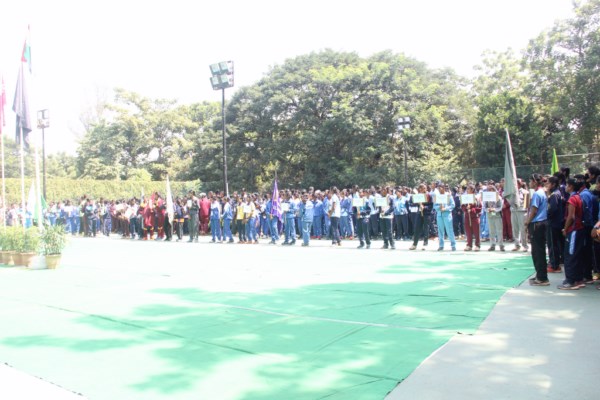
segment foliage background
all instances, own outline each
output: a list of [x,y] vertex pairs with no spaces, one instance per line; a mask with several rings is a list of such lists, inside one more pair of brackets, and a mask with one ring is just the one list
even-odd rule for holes
[[[231,190],[267,190],[277,173],[281,188],[365,185],[392,183],[408,185],[439,179],[456,183],[466,179],[501,179],[504,159],[505,128],[510,131],[516,163],[523,166],[522,173],[547,172],[553,148],[578,172],[587,164],[600,161],[600,0],[574,1],[574,17],[559,21],[529,41],[524,51],[485,52],[473,80],[457,75],[451,68],[432,69],[419,60],[387,50],[364,58],[355,53],[328,50],[297,56],[271,68],[257,83],[238,89],[226,105],[229,181]],[[47,197],[72,197],[72,193],[109,197],[131,196],[139,191],[131,181],[164,181],[167,177],[205,191],[222,189],[221,103],[205,102],[184,105],[169,99],[151,99],[118,87],[112,99],[102,99],[81,114],[84,131],[76,157],[61,153],[47,157],[49,177],[103,181],[95,184],[53,180]],[[7,140],[7,177],[18,177],[18,155],[13,141]],[[407,115],[413,121],[410,129],[400,132],[395,121]],[[32,176],[31,156],[27,157],[26,176]],[[68,185],[57,189],[53,184]],[[566,154],[585,154],[572,157]]]

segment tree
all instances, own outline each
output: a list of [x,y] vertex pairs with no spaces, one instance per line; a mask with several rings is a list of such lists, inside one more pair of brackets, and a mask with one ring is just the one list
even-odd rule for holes
[[[505,146],[506,129],[510,132],[515,160],[519,164],[541,164],[545,162],[544,153],[539,150],[545,148],[543,132],[537,117],[535,103],[525,94],[525,89],[528,83],[528,79],[514,53],[510,49],[503,53],[489,52],[485,53],[482,65],[477,68],[482,72],[473,83],[473,89],[476,96],[477,114],[477,128],[474,140],[475,163],[479,167],[495,167],[502,166],[504,162],[504,151],[497,151]],[[492,177],[498,179],[502,175]]]
[[525,56],[524,64],[531,73],[531,82],[528,91],[532,99],[539,105],[538,109],[544,132],[549,138],[547,147],[566,146],[574,150],[585,149],[591,152],[600,152],[600,77],[597,72],[600,67],[600,0],[574,1],[574,17],[557,22],[553,27],[530,41]]

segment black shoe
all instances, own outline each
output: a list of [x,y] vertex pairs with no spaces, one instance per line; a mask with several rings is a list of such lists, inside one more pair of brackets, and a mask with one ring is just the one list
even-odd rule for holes
[[383,246],[382,245],[382,249],[388,249],[389,247],[387,244]]
[[362,242],[357,248],[357,249],[361,249],[365,247],[365,246]]

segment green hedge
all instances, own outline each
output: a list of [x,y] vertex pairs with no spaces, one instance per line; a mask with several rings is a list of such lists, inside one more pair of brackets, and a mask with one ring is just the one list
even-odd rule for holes
[[[47,201],[71,200],[78,199],[85,194],[95,199],[103,198],[108,199],[121,199],[135,197],[140,197],[142,189],[147,196],[156,191],[164,195],[166,191],[166,181],[129,181],[87,180],[81,180],[61,178],[49,178],[47,181]],[[6,178],[6,195],[9,203],[21,203],[21,183],[20,179],[10,178]],[[190,190],[200,191],[200,181],[191,181],[189,182],[170,182],[172,192],[174,197],[185,195]],[[26,201],[33,180],[30,178],[25,179],[25,195]]]

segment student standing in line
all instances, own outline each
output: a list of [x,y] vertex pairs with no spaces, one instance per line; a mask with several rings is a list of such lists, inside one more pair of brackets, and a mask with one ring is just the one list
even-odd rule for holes
[[483,202],[483,207],[487,214],[489,229],[489,234],[491,242],[491,245],[487,251],[495,251],[496,245],[498,243],[500,251],[505,251],[503,237],[502,214],[503,201],[494,184],[489,184],[487,192],[494,192],[496,195],[496,201]]
[[416,207],[417,211],[415,212],[413,241],[413,245],[408,250],[415,250],[422,235],[424,236],[422,250],[426,250],[428,244],[429,234],[429,221],[433,205],[431,197],[427,192],[427,188],[425,184],[420,184],[418,188],[418,193],[425,196],[425,203],[414,203],[412,197],[408,207]]
[[[467,194],[473,195],[473,199],[474,203],[470,204],[464,204],[462,205],[465,222],[467,244],[465,251],[475,250],[476,252],[480,250],[480,224],[481,204],[478,195],[476,194],[474,185],[471,184],[467,186]],[[473,240],[475,240],[475,247],[473,247]]]
[[547,208],[547,200],[545,192],[543,188],[542,177],[538,174],[532,174],[530,182],[530,187],[536,189],[532,196],[528,217],[526,221],[527,231],[531,239],[531,253],[536,275],[529,280],[530,285],[535,286],[549,286],[549,282],[547,274],[546,253]]
[[451,244],[451,250],[456,252],[456,243],[454,233],[452,218],[452,212],[455,207],[454,197],[449,193],[446,193],[446,188],[442,183],[438,187],[438,196],[441,196],[444,200],[441,204],[436,197],[434,208],[435,209],[438,228],[438,232],[439,244],[438,251],[443,251],[444,247],[444,236],[447,234]]
[[548,209],[547,207],[548,221],[547,238],[550,262],[547,268],[548,273],[555,273],[562,272],[561,265],[564,264],[564,248],[565,238],[562,231],[565,219],[565,206],[563,198],[559,188],[560,185],[558,177],[553,176],[548,178],[546,185],[546,191],[548,195]]
[[360,242],[358,248],[359,249],[365,248],[366,243],[366,249],[369,249],[371,244],[370,235],[370,222],[369,218],[371,213],[371,209],[368,203],[368,197],[367,190],[363,189],[360,193],[360,197],[362,201],[362,205],[359,207],[357,207],[357,235]]
[[310,198],[308,193],[303,193],[299,211],[302,228],[302,237],[303,241],[302,246],[309,246],[309,244],[314,215],[314,204]]
[[566,191],[572,195],[567,202],[567,215],[562,232],[565,237],[565,251],[564,255],[565,259],[565,279],[561,285],[558,285],[558,289],[565,290],[577,290],[586,286],[584,280],[584,259],[582,255],[585,245],[585,241],[590,239],[585,236],[583,201],[579,194],[582,184],[574,179],[567,179]]

